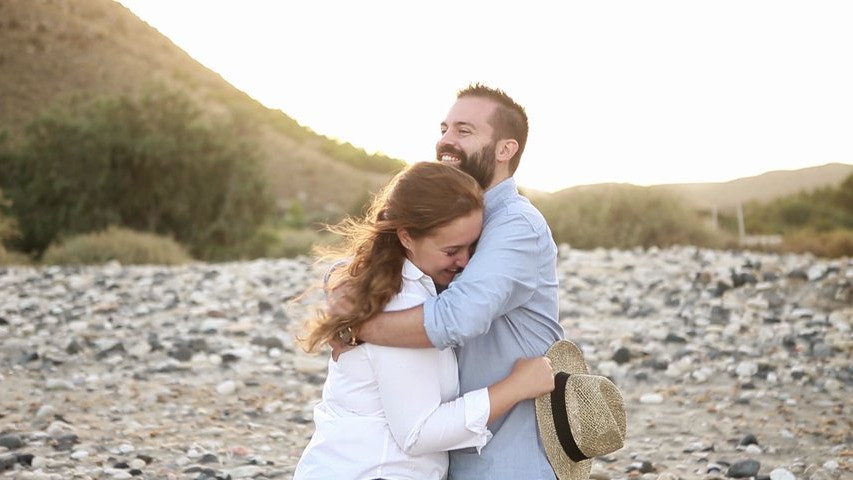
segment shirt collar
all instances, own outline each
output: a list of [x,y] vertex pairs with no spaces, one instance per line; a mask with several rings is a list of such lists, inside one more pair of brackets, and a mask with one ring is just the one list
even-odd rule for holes
[[435,285],[431,277],[422,272],[418,267],[407,258],[405,258],[402,273],[403,279],[420,283],[431,292],[432,295],[437,295]]
[[513,177],[509,177],[491,188],[484,193],[484,202],[485,206],[484,213],[485,217],[489,217],[494,210],[505,200],[513,196],[518,195],[517,185]]

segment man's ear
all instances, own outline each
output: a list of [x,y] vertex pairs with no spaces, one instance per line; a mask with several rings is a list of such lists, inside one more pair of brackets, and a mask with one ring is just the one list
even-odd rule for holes
[[503,162],[509,162],[518,151],[519,147],[518,142],[513,139],[503,139],[497,142],[495,156],[496,154],[496,160]]
[[413,241],[410,235],[404,228],[400,227],[401,228],[397,228],[397,234],[398,238],[405,249],[410,250],[412,245]]

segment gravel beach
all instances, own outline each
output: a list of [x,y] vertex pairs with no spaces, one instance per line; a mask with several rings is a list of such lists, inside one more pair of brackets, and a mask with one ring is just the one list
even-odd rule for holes
[[[304,258],[171,267],[106,265],[99,267],[0,268],[0,479],[190,479],[289,478],[312,432],[312,408],[320,397],[328,355],[306,355],[292,340],[317,294],[295,302],[294,298],[321,278],[322,268]],[[715,478],[852,479],[853,471],[853,261],[819,259],[811,256],[719,251],[693,248],[581,251],[562,246],[558,265],[561,293],[561,322],[568,338],[581,345],[593,373],[610,376],[623,392],[628,412],[628,438],[624,449],[594,461],[592,479],[708,479]]]

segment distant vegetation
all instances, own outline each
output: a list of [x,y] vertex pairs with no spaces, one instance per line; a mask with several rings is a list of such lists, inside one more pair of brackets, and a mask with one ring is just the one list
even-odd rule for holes
[[364,149],[356,147],[348,142],[342,142],[316,133],[311,129],[300,125],[282,111],[267,110],[264,118],[258,120],[265,122],[285,134],[301,143],[316,142],[317,149],[335,161],[351,166],[361,171],[365,171],[390,174],[396,173],[407,164],[401,160],[396,159],[380,154],[368,154]]
[[629,185],[605,185],[592,188],[572,189],[539,199],[536,203],[548,221],[556,243],[566,243],[576,248],[586,249],[599,247],[618,248],[682,245],[720,246],[724,243],[723,235],[715,231],[681,200],[675,194]]
[[0,265],[2,265],[13,262],[12,254],[7,251],[4,246],[4,243],[10,240],[18,234],[17,225],[15,219],[9,215],[8,210],[10,203],[4,196],[2,190],[0,190]]
[[[622,185],[598,185],[571,189],[548,196],[537,196],[535,202],[548,221],[556,242],[568,244],[576,248],[624,248],[681,245],[694,245],[715,248],[742,248],[738,243],[738,229],[736,215],[730,209],[720,213],[716,229],[707,216],[682,199],[679,194],[662,189]],[[826,257],[853,256],[853,173],[837,187],[827,187],[782,197],[770,202],[750,202],[743,206],[746,234],[751,235],[780,235],[782,241],[777,245],[753,247],[800,253],[809,252]]]
[[236,137],[228,126],[205,120],[199,109],[184,95],[164,89],[155,89],[136,99],[125,96],[88,99],[49,109],[29,125],[20,141],[10,145],[0,155],[1,186],[12,203],[11,211],[17,219],[21,236],[12,242],[20,250],[39,255],[52,243],[72,235],[99,231],[111,226],[120,226],[170,236],[188,247],[197,258],[209,259],[219,248],[246,240],[271,217],[274,207],[253,146]]
[[[826,232],[838,229],[853,229],[853,174],[851,174],[837,187],[827,187],[786,196],[769,202],[747,202],[743,207],[746,231],[751,234],[789,234],[806,229],[818,232]],[[731,231],[736,231],[736,219],[731,213],[720,217],[721,226]]]
[[[749,202],[743,206],[744,223],[747,234],[783,235],[782,249],[789,251],[800,252],[810,251],[818,255],[831,257],[844,256],[853,256],[853,174],[849,174],[838,187],[827,187],[785,196],[769,202]],[[733,233],[737,232],[737,223],[736,216],[730,213],[720,215],[720,224],[723,229]]]
[[115,260],[123,264],[152,264],[171,265],[188,263],[193,260],[187,251],[179,244],[170,238],[122,228],[112,227],[104,231],[74,236],[48,248],[43,257],[43,263],[54,265],[70,265],[101,264]]

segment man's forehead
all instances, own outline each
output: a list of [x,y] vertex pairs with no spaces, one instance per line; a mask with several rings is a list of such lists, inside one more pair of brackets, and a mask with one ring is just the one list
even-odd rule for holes
[[497,106],[495,102],[489,99],[480,97],[463,97],[458,99],[451,108],[447,116],[446,123],[468,123],[476,125],[487,123],[492,114]]

